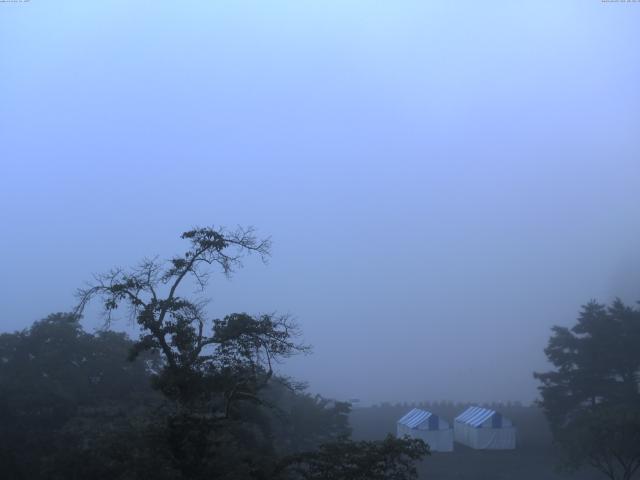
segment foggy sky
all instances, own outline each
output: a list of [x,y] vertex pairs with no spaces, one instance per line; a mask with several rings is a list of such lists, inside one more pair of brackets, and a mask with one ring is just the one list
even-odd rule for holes
[[[315,352],[282,365],[282,370],[310,383],[312,391],[340,398],[360,397],[365,400],[532,400],[537,394],[531,371],[547,369],[543,352],[552,324],[572,325],[580,305],[593,298],[606,302],[618,294],[631,303],[640,297],[640,4],[603,3],[598,0],[556,1],[280,1],[96,2],[31,0],[27,3],[0,3],[0,261],[0,331],[21,329],[52,312],[70,310],[75,289],[94,274],[157,254],[164,259],[185,249],[178,234],[196,225],[252,225],[275,242],[269,265],[250,259],[231,281],[216,276],[210,288],[212,318],[235,311],[292,313]],[[101,324],[96,310],[90,310],[84,324],[91,330]]]

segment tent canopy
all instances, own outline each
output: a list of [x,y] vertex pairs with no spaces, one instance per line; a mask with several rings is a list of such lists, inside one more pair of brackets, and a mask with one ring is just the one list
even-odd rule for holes
[[516,444],[516,430],[511,421],[492,409],[474,406],[467,409],[455,418],[454,425],[454,440],[475,449],[487,449],[510,450],[515,448]]
[[431,412],[421,409],[415,408],[398,420],[397,424],[405,426],[411,429],[428,430],[433,430],[450,429],[448,422]]
[[[494,428],[500,428],[510,426],[512,426],[511,422],[507,419],[503,417],[500,413],[491,409],[475,406],[473,406],[468,408],[455,418],[455,422],[462,423],[478,429],[483,426]],[[489,424],[489,420],[492,422]]]
[[407,436],[420,439],[426,442],[434,452],[449,452],[453,451],[453,430],[447,422],[431,412],[422,409],[414,408],[397,421],[397,437]]

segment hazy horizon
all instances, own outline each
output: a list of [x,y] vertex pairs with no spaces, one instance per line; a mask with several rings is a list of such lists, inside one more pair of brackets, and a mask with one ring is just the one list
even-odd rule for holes
[[[179,234],[195,225],[250,225],[273,240],[273,254],[267,266],[252,258],[230,281],[214,275],[209,292],[212,319],[236,311],[290,313],[298,322],[314,354],[290,359],[280,370],[310,384],[311,391],[342,399],[357,397],[367,402],[429,400],[530,402],[538,395],[532,372],[548,369],[543,350],[553,325],[573,325],[581,305],[593,298],[605,303],[617,296],[630,303],[640,300],[640,29],[640,4],[577,1],[457,2],[274,1],[161,3],[143,2],[32,2],[0,4],[0,218],[3,224],[0,332],[22,329],[53,312],[71,310],[76,289],[95,274],[115,266],[130,267],[146,256],[168,257],[185,249]],[[97,309],[91,308],[83,322],[90,330],[101,325]]]

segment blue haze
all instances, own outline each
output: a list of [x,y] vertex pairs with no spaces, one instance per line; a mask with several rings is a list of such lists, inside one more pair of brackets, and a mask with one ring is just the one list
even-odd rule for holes
[[[531,371],[546,368],[543,350],[552,324],[571,325],[581,304],[593,297],[605,302],[618,294],[628,301],[640,300],[640,4],[602,3],[598,0],[472,1],[121,1],[32,0],[27,3],[0,3],[0,331],[20,329],[52,312],[71,309],[74,290],[94,273],[156,254],[164,258],[183,250],[178,234],[194,225],[253,225],[274,240],[273,256],[267,267],[252,259],[231,281],[216,277],[211,285],[211,313],[278,311],[295,315],[315,353],[281,366],[285,372],[309,381],[312,390],[340,398],[359,397],[368,401],[428,399],[531,401],[537,395]],[[84,320],[90,330],[101,325],[95,310]]]

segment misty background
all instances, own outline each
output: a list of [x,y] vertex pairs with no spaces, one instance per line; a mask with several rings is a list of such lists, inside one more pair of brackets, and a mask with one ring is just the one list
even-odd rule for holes
[[[97,273],[155,255],[167,258],[186,249],[178,234],[196,225],[251,225],[274,240],[273,255],[267,267],[254,258],[230,280],[216,275],[208,292],[212,318],[235,311],[291,313],[298,321],[314,354],[290,360],[281,370],[310,383],[311,390],[342,399],[356,397],[368,402],[391,400],[533,400],[538,395],[531,371],[547,369],[543,351],[553,324],[573,325],[580,305],[592,298],[605,302],[618,295],[626,302],[640,301],[640,4],[604,3],[597,0],[497,2],[394,1],[87,2],[34,0],[0,5],[0,290],[1,332],[21,329],[52,312],[72,309],[75,290]],[[88,311],[84,323],[90,330],[101,326],[97,308]],[[124,318],[115,327],[133,330]]]

